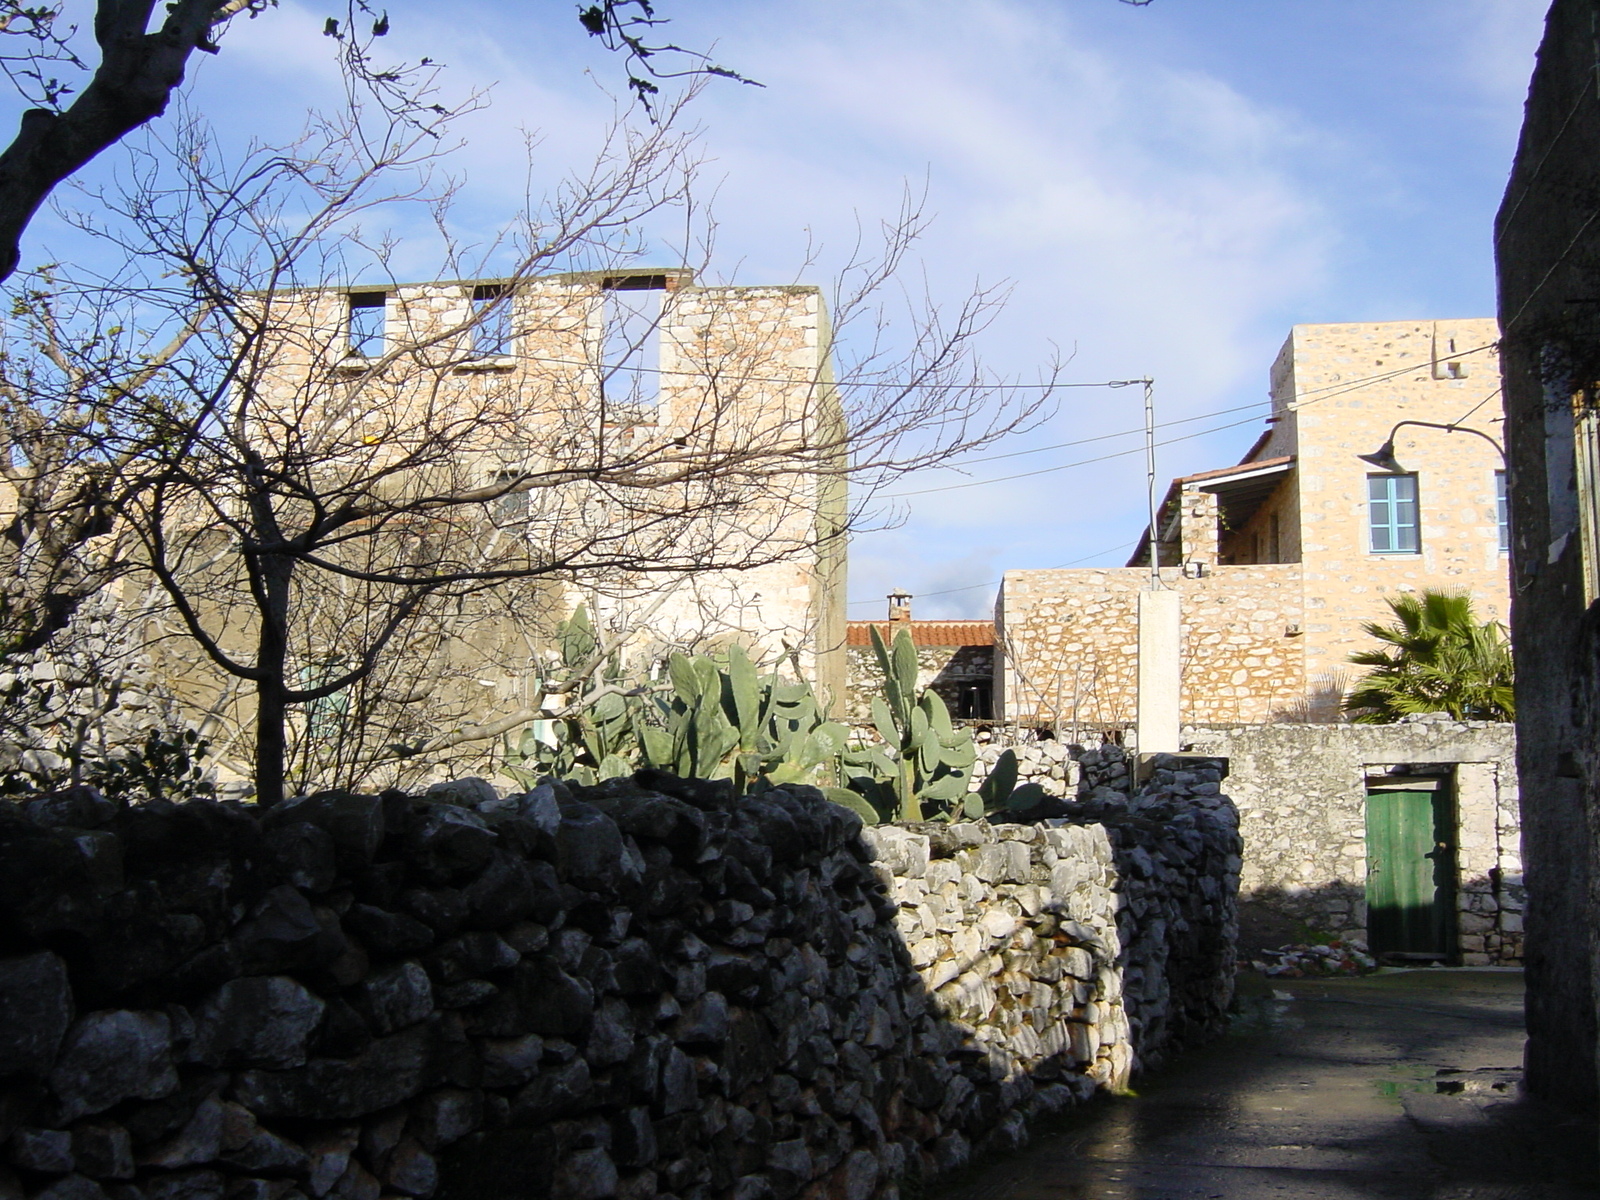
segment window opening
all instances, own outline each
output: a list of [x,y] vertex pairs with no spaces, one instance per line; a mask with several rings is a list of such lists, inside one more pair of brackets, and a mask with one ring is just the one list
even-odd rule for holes
[[1281,561],[1281,531],[1279,514],[1274,513],[1269,515],[1269,550],[1268,561],[1275,564]]
[[472,353],[478,357],[496,357],[510,354],[512,350],[512,298],[508,296],[505,284],[476,285],[472,290],[471,305],[473,322],[471,334]]
[[387,293],[382,292],[350,293],[348,303],[347,332],[349,353],[363,357],[380,357],[384,351]]
[[1413,474],[1368,475],[1369,500],[1370,545],[1373,553],[1415,553],[1419,551],[1417,477]]
[[607,420],[654,420],[654,410],[660,397],[660,327],[667,280],[665,276],[622,276],[605,279],[602,291],[604,325],[601,368],[601,394],[608,409]]
[[[498,526],[517,523],[527,518],[530,507],[530,498],[527,490],[507,492],[495,498],[492,503],[491,520]],[[495,472],[494,482],[498,485],[508,485],[522,476],[523,472],[507,469]]]
[[1498,549],[1503,552],[1510,551],[1510,537],[1507,480],[1507,471],[1497,469],[1495,476],[1498,534]]
[[[303,703],[307,736],[316,740],[332,740],[340,735],[346,717],[350,710],[351,698],[349,688]],[[327,684],[349,669],[348,661],[344,656],[331,655],[315,663],[300,667],[299,680],[302,689],[313,689]]]
[[956,716],[960,719],[993,719],[993,695],[992,682],[962,684],[957,695],[957,707]]

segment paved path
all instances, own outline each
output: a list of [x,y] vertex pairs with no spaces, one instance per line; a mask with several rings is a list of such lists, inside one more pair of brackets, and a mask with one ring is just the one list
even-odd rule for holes
[[1279,999],[1257,979],[1230,1036],[1185,1057],[1140,1087],[1138,1096],[1104,1100],[1039,1134],[1031,1147],[1009,1160],[988,1163],[936,1193],[938,1200],[1525,1200],[1600,1199],[1595,1123],[1527,1101],[1516,1092],[1522,1037],[1520,973],[1429,969],[1341,981],[1274,981]]

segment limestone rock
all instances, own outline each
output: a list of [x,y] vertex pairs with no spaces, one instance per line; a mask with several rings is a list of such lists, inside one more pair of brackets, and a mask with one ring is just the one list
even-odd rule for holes
[[127,1098],[157,1099],[174,1091],[179,1083],[171,1057],[170,1021],[164,1013],[117,1010],[90,1013],[76,1022],[68,1032],[49,1080],[64,1120],[98,1113]]
[[245,1064],[273,1069],[301,1066],[306,1062],[309,1040],[323,1018],[325,1003],[293,978],[285,976],[251,976],[230,981],[210,996],[197,1014],[195,1035],[190,1051],[192,1058],[212,1066]]
[[65,965],[59,957],[47,951],[0,960],[0,1077],[20,1075],[39,1077],[48,1074],[73,1015],[73,1004]]

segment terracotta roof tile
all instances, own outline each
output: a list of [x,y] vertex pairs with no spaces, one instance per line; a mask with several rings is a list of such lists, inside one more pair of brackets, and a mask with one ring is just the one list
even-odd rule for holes
[[892,640],[893,634],[903,625],[908,625],[915,645],[930,647],[990,646],[995,644],[995,627],[993,621],[946,621],[914,620],[908,623],[879,621],[848,621],[847,645],[853,647],[867,647],[871,645],[870,628],[876,625],[887,640]]

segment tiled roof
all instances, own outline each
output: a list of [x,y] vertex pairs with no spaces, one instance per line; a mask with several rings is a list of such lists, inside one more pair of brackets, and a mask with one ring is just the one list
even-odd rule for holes
[[900,627],[909,627],[914,645],[929,647],[991,646],[995,643],[995,627],[993,621],[946,621],[914,620],[908,623],[877,621],[848,621],[847,645],[853,647],[867,647],[871,645],[870,628],[875,625],[886,640],[891,640]]

